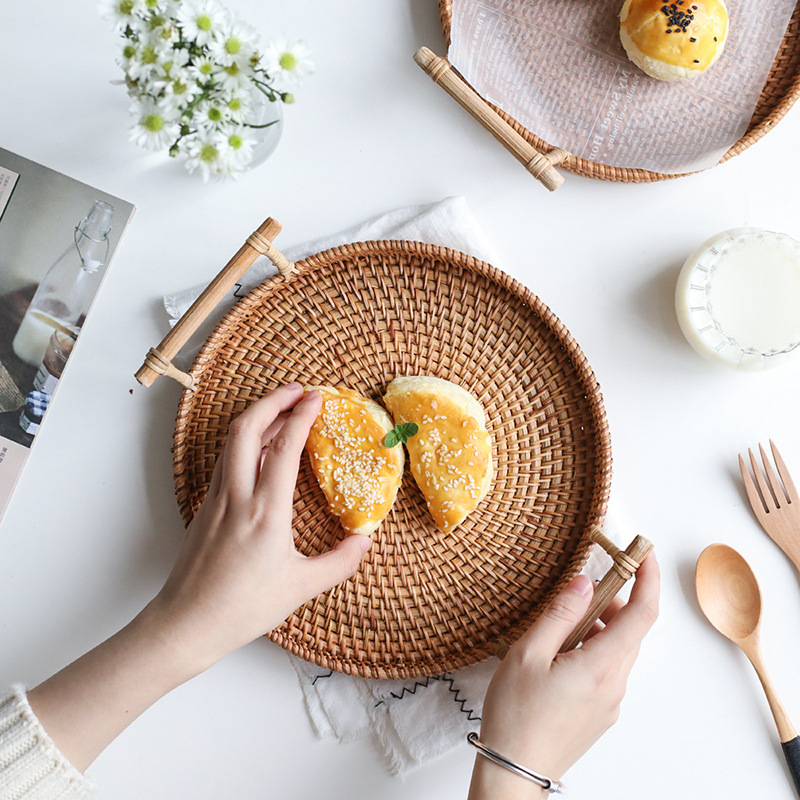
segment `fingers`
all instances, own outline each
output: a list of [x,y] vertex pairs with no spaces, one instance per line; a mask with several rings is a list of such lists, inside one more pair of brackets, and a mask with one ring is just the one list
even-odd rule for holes
[[619,596],[615,596],[609,603],[605,610],[604,609],[599,618],[603,625],[608,625],[615,615],[624,607],[625,603]]
[[297,383],[291,383],[273,391],[251,405],[231,423],[227,440],[221,456],[222,464],[222,485],[235,496],[250,496],[254,489],[258,476],[262,446],[262,436],[280,414],[296,405],[302,396],[302,387]]
[[593,585],[585,575],[578,575],[568,585],[542,613],[538,620],[519,640],[520,644],[526,648],[533,647],[538,654],[550,661],[554,658],[565,641],[589,606],[593,593]]
[[620,609],[624,606],[624,601],[617,596],[612,599],[609,604],[600,615],[599,619],[592,626],[582,640],[587,641],[594,636],[604,630],[606,626]]
[[612,654],[618,657],[626,657],[637,652],[642,639],[652,626],[657,618],[660,586],[660,571],[655,555],[651,552],[637,571],[629,601],[616,613],[606,626],[602,636],[595,637],[592,646],[603,650],[608,654]]
[[304,576],[303,585],[306,590],[307,596],[302,602],[306,601],[342,582],[354,574],[357,570],[364,555],[370,548],[372,544],[370,537],[358,535],[350,535],[341,542],[332,551],[306,559],[301,566]]
[[268,447],[272,440],[278,433],[281,429],[283,425],[290,416],[290,412],[281,412],[263,433],[261,438],[262,448]]
[[265,455],[258,484],[257,491],[275,507],[277,513],[288,513],[290,519],[293,494],[297,479],[301,455],[311,428],[319,413],[322,400],[320,392],[314,391],[305,395],[295,408],[273,439]]
[[278,433],[289,416],[289,412],[281,412],[269,426],[263,434],[261,438],[262,442],[262,447],[259,465],[259,475],[268,449],[271,444],[272,440]]

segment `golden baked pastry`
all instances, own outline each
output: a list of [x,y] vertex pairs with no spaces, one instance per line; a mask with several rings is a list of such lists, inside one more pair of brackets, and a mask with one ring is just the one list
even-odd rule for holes
[[394,379],[388,387],[383,401],[397,423],[416,423],[419,431],[407,441],[411,471],[426,500],[429,509],[439,529],[445,532],[451,531],[473,511],[488,492],[492,477],[491,439],[487,431],[483,407],[468,391],[450,381],[428,376],[405,376]]
[[314,474],[327,499],[330,511],[339,518],[343,528],[350,533],[370,535],[387,515],[393,503],[402,479],[405,458],[402,447],[388,448],[382,442],[393,426],[391,419],[380,405],[349,389],[326,386],[308,387],[308,391],[316,389],[322,396],[321,410],[311,429],[306,445]]
[[698,76],[715,62],[723,51],[728,31],[728,14],[724,0],[672,0],[665,2],[658,0],[625,0],[620,13],[620,37],[629,59],[650,76],[667,81],[674,81]]

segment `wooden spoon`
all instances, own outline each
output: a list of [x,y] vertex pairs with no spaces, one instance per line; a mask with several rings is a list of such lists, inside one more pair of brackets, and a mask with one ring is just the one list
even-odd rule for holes
[[703,551],[697,561],[695,577],[697,595],[702,611],[714,627],[743,651],[754,667],[764,690],[777,727],[784,754],[798,794],[800,794],[800,740],[778,696],[766,671],[761,652],[759,631],[762,607],[761,593],[756,578],[747,562],[735,549],[723,544],[713,544]]

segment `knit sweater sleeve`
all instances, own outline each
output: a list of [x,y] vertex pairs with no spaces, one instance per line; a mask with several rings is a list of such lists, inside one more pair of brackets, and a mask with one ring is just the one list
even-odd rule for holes
[[4,696],[0,696],[0,800],[80,800],[88,796],[92,783],[62,755],[41,725],[28,702],[24,688],[15,684]]

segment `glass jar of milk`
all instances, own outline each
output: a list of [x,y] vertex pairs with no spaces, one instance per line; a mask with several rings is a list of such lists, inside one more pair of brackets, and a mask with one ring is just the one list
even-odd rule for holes
[[761,369],[779,364],[800,345],[800,243],[783,234],[754,228],[737,228],[718,234],[704,243],[688,258],[681,271],[676,290],[676,310],[680,327],[692,347],[705,358],[736,368]]

